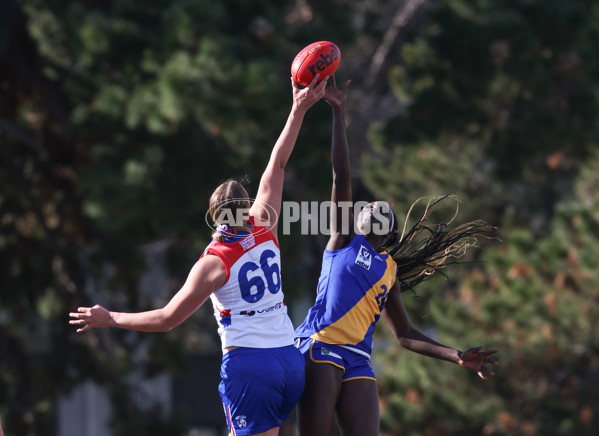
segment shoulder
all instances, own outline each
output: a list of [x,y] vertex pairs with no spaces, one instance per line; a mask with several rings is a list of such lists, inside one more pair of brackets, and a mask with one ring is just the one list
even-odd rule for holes
[[225,271],[225,265],[221,257],[209,251],[204,253],[200,259],[198,259],[194,266],[194,269],[205,270],[211,269],[216,270],[220,270]]
[[208,282],[215,288],[222,286],[228,279],[229,270],[223,260],[218,256],[211,253],[207,253],[205,252],[203,256],[196,261],[189,274],[197,279]]

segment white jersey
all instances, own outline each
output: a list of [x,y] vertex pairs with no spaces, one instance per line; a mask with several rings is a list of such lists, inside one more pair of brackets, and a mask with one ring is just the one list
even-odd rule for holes
[[224,242],[211,241],[202,256],[210,254],[217,255],[224,263],[227,275],[226,283],[211,294],[215,317],[219,326],[218,330],[223,348],[234,346],[256,348],[273,348],[292,345],[294,340],[294,329],[287,312],[281,285],[281,266],[279,246],[268,228],[254,225],[250,233],[242,237],[236,236],[227,238]]

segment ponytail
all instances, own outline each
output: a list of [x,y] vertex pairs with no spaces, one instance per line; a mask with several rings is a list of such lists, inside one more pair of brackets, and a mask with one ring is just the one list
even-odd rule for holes
[[218,226],[211,238],[219,242],[224,242],[227,236],[232,236],[238,231],[252,231],[244,225],[231,225],[231,227],[219,221],[220,217],[227,212],[233,217],[237,216],[238,209],[245,209],[249,212],[250,206],[249,195],[241,183],[235,180],[229,179],[217,187],[211,196],[209,203],[209,213],[213,221]]

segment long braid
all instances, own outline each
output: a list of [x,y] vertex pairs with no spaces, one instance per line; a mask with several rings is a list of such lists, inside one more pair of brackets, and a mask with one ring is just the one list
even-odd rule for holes
[[477,237],[500,240],[499,228],[488,225],[484,220],[477,220],[460,225],[449,231],[448,226],[457,217],[458,206],[454,215],[448,223],[441,223],[428,226],[424,223],[430,216],[436,205],[448,198],[458,199],[456,195],[449,194],[443,196],[431,198],[428,202],[424,212],[410,230],[406,232],[409,217],[413,209],[423,198],[417,199],[411,206],[405,221],[403,231],[397,243],[388,251],[398,265],[397,275],[402,291],[410,289],[439,271],[447,265],[457,263],[447,260],[461,258],[470,246],[476,246]]

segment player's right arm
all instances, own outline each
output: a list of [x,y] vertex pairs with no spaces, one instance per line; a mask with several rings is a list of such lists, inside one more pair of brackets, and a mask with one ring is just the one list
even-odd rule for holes
[[69,323],[78,327],[77,332],[84,332],[94,328],[111,326],[126,329],[147,332],[162,332],[171,330],[185,320],[203,304],[213,291],[223,285],[226,279],[226,269],[221,259],[213,255],[207,255],[198,260],[191,270],[183,286],[163,308],[149,311],[133,313],[110,311],[99,305],[91,307],[80,307],[77,312],[68,314],[72,318]]
[[327,250],[335,250],[343,247],[349,243],[354,235],[353,216],[352,209],[351,172],[345,120],[344,108],[347,96],[347,90],[351,81],[347,80],[341,89],[337,88],[334,75],[331,80],[331,85],[325,89],[325,100],[331,105],[333,114],[332,139],[331,154],[333,182],[331,196],[331,210],[330,219],[331,235],[327,245]]
[[309,85],[301,90],[292,79],[293,95],[293,104],[286,123],[277,141],[274,146],[267,166],[261,178],[255,202],[250,211],[250,215],[257,217],[263,221],[268,221],[276,237],[276,226],[281,207],[284,176],[285,167],[294,148],[306,111],[323,97],[326,84],[326,77],[318,84],[318,73]]

